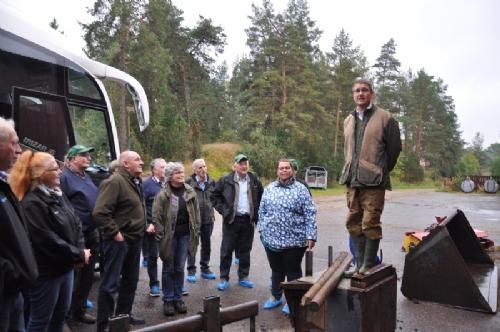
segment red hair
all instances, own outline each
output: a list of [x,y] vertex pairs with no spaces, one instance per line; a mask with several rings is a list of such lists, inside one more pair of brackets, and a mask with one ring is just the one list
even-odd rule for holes
[[13,192],[19,200],[22,200],[28,191],[33,190],[39,183],[40,176],[49,168],[54,157],[50,154],[45,152],[32,152],[31,150],[27,150],[22,153],[20,157],[14,165],[9,176],[9,182]]

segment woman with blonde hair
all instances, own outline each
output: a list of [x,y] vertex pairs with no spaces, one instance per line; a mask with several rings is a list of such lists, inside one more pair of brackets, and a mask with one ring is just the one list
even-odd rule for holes
[[61,171],[53,155],[43,152],[24,151],[12,169],[9,179],[12,190],[21,202],[24,212],[39,272],[39,276],[35,286],[29,289],[30,314],[27,331],[63,331],[65,317],[70,307],[73,282],[73,269],[76,264],[88,263],[90,255],[90,250],[84,248],[84,244],[80,221],[73,210],[68,200],[59,188]]

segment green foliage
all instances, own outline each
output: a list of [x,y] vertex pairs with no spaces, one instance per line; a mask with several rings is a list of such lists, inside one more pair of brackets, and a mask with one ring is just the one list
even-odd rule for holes
[[274,179],[276,176],[277,163],[280,158],[285,158],[285,153],[277,144],[276,137],[265,135],[261,130],[257,129],[252,135],[252,144],[246,144],[241,152],[245,154],[249,157],[252,168],[260,177],[268,179]]
[[[274,178],[277,159],[282,156],[297,158],[304,165],[322,165],[328,168],[330,181],[335,182],[343,163],[343,121],[354,108],[351,90],[353,81],[358,77],[373,78],[376,88],[376,104],[390,111],[399,122],[404,144],[404,152],[393,174],[393,178],[411,182],[423,181],[423,171],[419,164],[420,159],[427,161],[435,178],[453,176],[455,171],[463,173],[470,163],[463,160],[457,165],[463,149],[453,98],[447,95],[447,88],[443,81],[422,70],[401,72],[396,41],[392,38],[381,47],[381,53],[371,68],[360,46],[355,46],[348,32],[342,29],[332,42],[330,52],[322,53],[319,48],[320,30],[310,17],[307,0],[291,0],[283,12],[276,12],[270,0],[263,0],[260,5],[253,4],[246,41],[250,51],[231,68],[224,64],[215,68],[215,57],[222,52],[226,37],[221,27],[201,15],[194,27],[186,27],[181,11],[168,0],[96,0],[90,12],[95,21],[83,25],[88,55],[132,74],[144,86],[150,105],[151,126],[143,133],[138,133],[135,118],[126,110],[131,101],[122,102],[123,87],[111,87],[109,91],[119,130],[122,149],[130,147],[140,152],[146,160],[160,156],[170,160],[191,160],[205,153],[201,146],[208,143],[224,141],[242,142],[244,152],[251,155],[251,165],[260,176]],[[483,167],[499,156],[500,144],[491,146],[484,152],[480,135],[469,149]],[[231,154],[224,150],[225,164],[213,169],[221,173],[231,165]]]
[[[424,181],[424,172],[423,168],[419,165],[419,160],[416,154],[411,152],[407,152],[401,154],[398,161],[399,174],[401,181],[411,183],[418,183]],[[398,173],[397,171],[395,175]]]
[[490,168],[491,176],[498,177],[500,177],[500,156],[497,156],[490,164]]
[[483,148],[484,141],[484,137],[480,132],[476,132],[476,133],[470,144],[467,148],[467,151],[472,152],[479,162],[481,169],[486,168],[489,160],[486,152]]
[[480,169],[481,171],[480,165],[478,160],[474,154],[470,152],[466,152],[459,161],[456,166],[456,173],[457,177],[469,176],[474,175],[480,175]]

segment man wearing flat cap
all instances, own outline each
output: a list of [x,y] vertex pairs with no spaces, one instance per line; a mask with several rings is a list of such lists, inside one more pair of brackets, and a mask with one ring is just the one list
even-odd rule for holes
[[239,154],[234,157],[233,171],[220,179],[217,183],[211,198],[212,203],[214,207],[223,217],[223,234],[221,246],[220,263],[220,281],[217,285],[218,290],[223,291],[229,288],[229,277],[233,251],[237,251],[239,258],[238,272],[239,284],[241,287],[250,288],[254,288],[254,283],[248,279],[250,264],[250,252],[252,248],[255,224],[258,222],[258,211],[263,191],[263,187],[257,176],[249,172],[249,161],[247,156],[243,154]]
[[91,250],[92,255],[89,263],[75,269],[74,283],[72,301],[70,311],[70,317],[74,320],[89,324],[95,324],[96,318],[86,312],[86,301],[93,283],[93,278],[95,261],[98,257],[99,241],[99,237],[92,216],[92,212],[95,205],[98,189],[90,177],[85,171],[90,165],[91,159],[90,152],[94,152],[94,148],[80,145],[74,145],[68,151],[66,157],[66,165],[63,169],[60,179],[60,186],[62,190],[69,199],[75,211],[82,223],[82,229],[85,241],[85,247]]

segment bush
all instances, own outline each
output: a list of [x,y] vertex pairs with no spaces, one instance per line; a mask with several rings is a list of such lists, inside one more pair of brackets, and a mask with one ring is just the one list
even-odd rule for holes
[[418,158],[416,154],[412,152],[408,153],[402,153],[399,158],[399,167],[401,168],[399,172],[401,181],[411,183],[416,183],[424,181],[424,169],[420,166]]
[[481,173],[480,163],[474,154],[469,152],[469,153],[464,154],[460,160],[457,164],[456,168],[456,172],[455,172],[457,177],[476,175],[480,175]]
[[282,158],[285,158],[285,153],[277,145],[276,139],[273,137],[264,135],[260,135],[254,138],[254,143],[251,145],[246,145],[242,152],[250,158],[250,164],[252,168],[258,176],[269,180],[276,178],[277,161]]
[[496,177],[500,177],[500,156],[498,157],[496,157],[490,164],[490,171],[492,176]]

